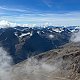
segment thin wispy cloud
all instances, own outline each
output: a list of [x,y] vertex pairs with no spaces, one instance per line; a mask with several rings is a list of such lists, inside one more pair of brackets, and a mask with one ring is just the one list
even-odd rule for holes
[[[75,12],[77,11],[65,13],[53,13],[45,12],[41,12],[35,9],[34,10],[28,9],[24,10],[26,9],[12,8],[0,6],[0,13],[1,11],[0,16],[0,20],[5,20],[20,24],[34,24],[41,25],[47,23],[51,24],[52,25],[63,26],[78,25],[79,27],[80,23],[80,12]],[[45,1],[52,4],[52,0],[48,1],[49,0],[43,0]]]
[[21,24],[34,24],[41,25],[47,23],[52,24],[50,25],[63,26],[68,26],[75,25],[80,26],[80,12],[70,12],[70,13],[56,14],[47,13],[43,13],[39,14],[41,13],[37,14],[39,13],[31,14],[24,14],[24,13],[19,15],[7,16],[2,16],[1,15],[0,20],[6,20],[14,22]]
[[4,7],[0,6],[0,9],[3,10],[9,11],[20,12],[28,12],[29,10],[28,9],[24,10],[24,9],[12,8]]
[[55,1],[49,0],[42,0],[44,4],[45,4],[50,8],[53,6],[54,2]]

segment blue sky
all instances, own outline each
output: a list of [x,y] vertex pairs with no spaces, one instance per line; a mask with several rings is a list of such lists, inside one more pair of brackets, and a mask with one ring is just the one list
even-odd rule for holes
[[80,25],[80,0],[0,0],[0,20],[7,20],[13,22],[15,22],[21,24],[38,24],[36,25],[44,24],[57,25],[61,26],[65,25],[63,26],[76,25]]

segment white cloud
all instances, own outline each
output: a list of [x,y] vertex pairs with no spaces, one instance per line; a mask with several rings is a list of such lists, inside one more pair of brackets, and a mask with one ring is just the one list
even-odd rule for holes
[[10,27],[14,27],[18,24],[10,22],[9,22],[5,20],[1,20],[0,23],[0,28],[5,28]]
[[1,20],[0,23],[0,28],[4,28],[13,27],[19,26],[24,27],[35,27],[37,25],[35,24],[20,24],[12,22],[10,22],[6,20]]
[[54,37],[54,35],[50,34],[49,37],[51,39],[55,38]]
[[76,33],[74,33],[72,34],[71,41],[74,42],[80,42],[80,31]]
[[13,75],[11,72],[12,65],[11,65],[12,63],[12,59],[6,51],[1,47],[0,48],[0,80],[14,80],[12,79]]
[[4,7],[0,6],[0,9],[9,11],[13,11],[22,12],[26,12],[27,10],[20,9],[12,8]]
[[42,0],[44,4],[45,4],[50,8],[53,6],[54,2],[55,1],[49,0]]
[[47,14],[49,13],[37,14],[38,15],[34,14],[29,14],[31,15],[27,14],[25,15],[23,14],[22,16],[18,16],[17,15],[16,20],[20,22],[22,21],[23,22],[32,23],[36,24],[34,23],[42,24],[47,23],[55,25],[60,25],[58,26],[65,25],[63,26],[67,25],[65,26],[76,25],[80,25],[80,21],[79,23],[80,19],[80,13],[78,12],[76,13],[72,12],[74,13],[70,13],[58,14]]
[[[60,71],[60,67],[61,67],[62,61],[61,60],[57,62],[56,62],[56,59],[55,61],[54,64],[49,64],[45,62],[44,60],[46,60],[45,58],[44,60],[41,60],[40,61],[34,58],[30,58],[24,64],[22,63],[21,66],[17,67],[14,68],[14,71],[17,78],[17,79],[19,79],[19,80],[21,79],[21,80],[49,80],[51,76],[52,73],[54,78],[55,77],[54,74],[56,75]],[[54,61],[53,59],[52,61]],[[22,64],[23,64],[23,65]],[[23,76],[24,75],[24,76]]]
[[18,24],[26,24],[23,26],[28,25],[35,25],[33,24],[40,25],[44,25],[46,23],[57,26],[69,26],[73,25],[71,26],[75,25],[80,26],[80,12],[70,12],[68,13],[59,14],[45,13],[33,13],[35,14],[29,13],[31,14],[27,13],[29,14],[23,14],[25,13],[17,15],[6,16],[8,15],[2,16],[1,15],[0,20],[7,20],[12,22],[16,22]]

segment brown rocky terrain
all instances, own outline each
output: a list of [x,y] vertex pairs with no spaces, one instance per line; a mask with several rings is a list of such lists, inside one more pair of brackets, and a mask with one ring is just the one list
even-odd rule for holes
[[69,43],[63,46],[59,47],[59,49],[56,49],[48,51],[44,53],[38,55],[33,58],[33,57],[20,63],[19,63],[13,67],[13,70],[12,70],[14,74],[15,78],[15,80],[80,80],[80,43]]

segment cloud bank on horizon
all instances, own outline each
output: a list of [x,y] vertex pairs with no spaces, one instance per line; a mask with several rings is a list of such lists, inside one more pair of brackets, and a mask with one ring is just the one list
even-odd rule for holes
[[59,0],[61,1],[57,0],[0,0],[0,20],[5,20],[13,22],[19,24],[32,24],[41,25],[47,23],[50,25],[63,26],[78,25],[79,27],[80,23],[80,4],[79,6],[80,2],[79,0]]

